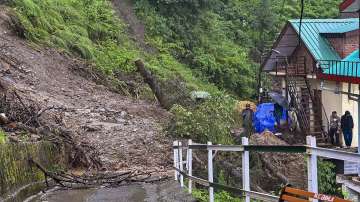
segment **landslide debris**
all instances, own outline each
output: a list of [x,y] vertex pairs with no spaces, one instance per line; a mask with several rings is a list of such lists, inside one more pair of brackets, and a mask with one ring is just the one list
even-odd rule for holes
[[[166,172],[169,168],[170,158],[170,142],[163,132],[163,126],[169,114],[158,105],[124,96],[112,91],[107,87],[96,83],[80,75],[87,71],[78,71],[90,69],[87,64],[59,52],[53,49],[37,47],[16,36],[9,27],[9,19],[6,9],[0,7],[0,70],[2,102],[1,110],[7,113],[7,117],[13,125],[3,125],[3,127],[14,140],[20,140],[25,136],[33,136],[37,135],[37,139],[43,139],[48,133],[54,135],[54,131],[66,131],[67,136],[71,136],[71,141],[82,148],[91,148],[91,150],[84,149],[83,153],[92,152],[98,160],[100,169],[107,170],[134,170]],[[38,131],[44,131],[38,135]]]

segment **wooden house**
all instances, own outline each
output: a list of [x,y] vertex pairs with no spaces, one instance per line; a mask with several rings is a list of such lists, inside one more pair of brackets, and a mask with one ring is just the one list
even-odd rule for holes
[[355,125],[353,132],[353,137],[352,146],[358,146],[359,122],[360,107],[358,107],[358,99],[360,84],[359,34],[358,4],[360,0],[345,0],[340,6],[340,18],[336,19],[303,19],[300,24],[300,19],[294,19],[287,22],[266,58],[261,65],[262,70],[273,78],[273,86],[271,90],[281,92],[295,109],[299,124],[305,135],[312,135],[317,137],[319,142],[326,142],[329,123],[329,117],[332,111],[337,111],[339,117],[347,111],[352,114]]

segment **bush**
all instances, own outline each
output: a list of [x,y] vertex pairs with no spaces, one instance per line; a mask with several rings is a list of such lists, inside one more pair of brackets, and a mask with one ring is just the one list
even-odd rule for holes
[[[229,193],[225,191],[221,191],[219,192],[215,192],[214,199],[215,202],[222,202],[226,201],[237,202],[242,202],[245,200],[238,198],[240,197],[234,197]],[[197,201],[201,202],[205,202],[209,201],[209,199],[208,190],[198,189],[194,189],[192,193],[193,196]]]
[[342,196],[341,189],[341,187],[336,183],[336,179],[335,166],[333,163],[326,161],[322,160],[318,160],[318,177],[319,189],[319,193],[327,194],[332,195]]
[[234,123],[234,112],[235,100],[231,97],[220,94],[218,95],[213,95],[210,99],[199,105],[194,108],[186,108],[179,105],[175,105],[171,110],[174,115],[174,119],[170,128],[169,133],[177,137],[190,138],[196,141],[204,143],[208,141],[219,144],[233,144],[233,139],[230,134],[230,130]]

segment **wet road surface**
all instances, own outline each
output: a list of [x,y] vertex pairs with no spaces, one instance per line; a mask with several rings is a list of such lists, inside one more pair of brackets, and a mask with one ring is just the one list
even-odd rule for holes
[[32,202],[181,202],[190,202],[195,201],[191,196],[186,193],[185,189],[181,189],[178,183],[174,181],[170,181],[157,184],[136,184],[123,186],[115,188],[83,189],[85,190],[60,190],[49,192],[30,201]]

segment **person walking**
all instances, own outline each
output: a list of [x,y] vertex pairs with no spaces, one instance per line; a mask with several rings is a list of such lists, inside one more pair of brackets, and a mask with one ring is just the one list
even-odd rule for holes
[[353,119],[349,111],[346,111],[344,115],[341,118],[341,127],[344,137],[346,146],[349,147],[350,147],[352,142],[352,138],[353,134],[352,135],[354,124]]
[[251,133],[252,135],[253,127],[253,119],[254,113],[252,109],[251,108],[250,104],[246,104],[246,108],[242,111],[243,125],[244,129],[244,133],[246,137],[250,137]]
[[330,117],[330,127],[329,134],[331,141],[332,145],[336,146],[340,146],[339,136],[340,122],[340,117],[338,116],[336,111],[333,111]]

